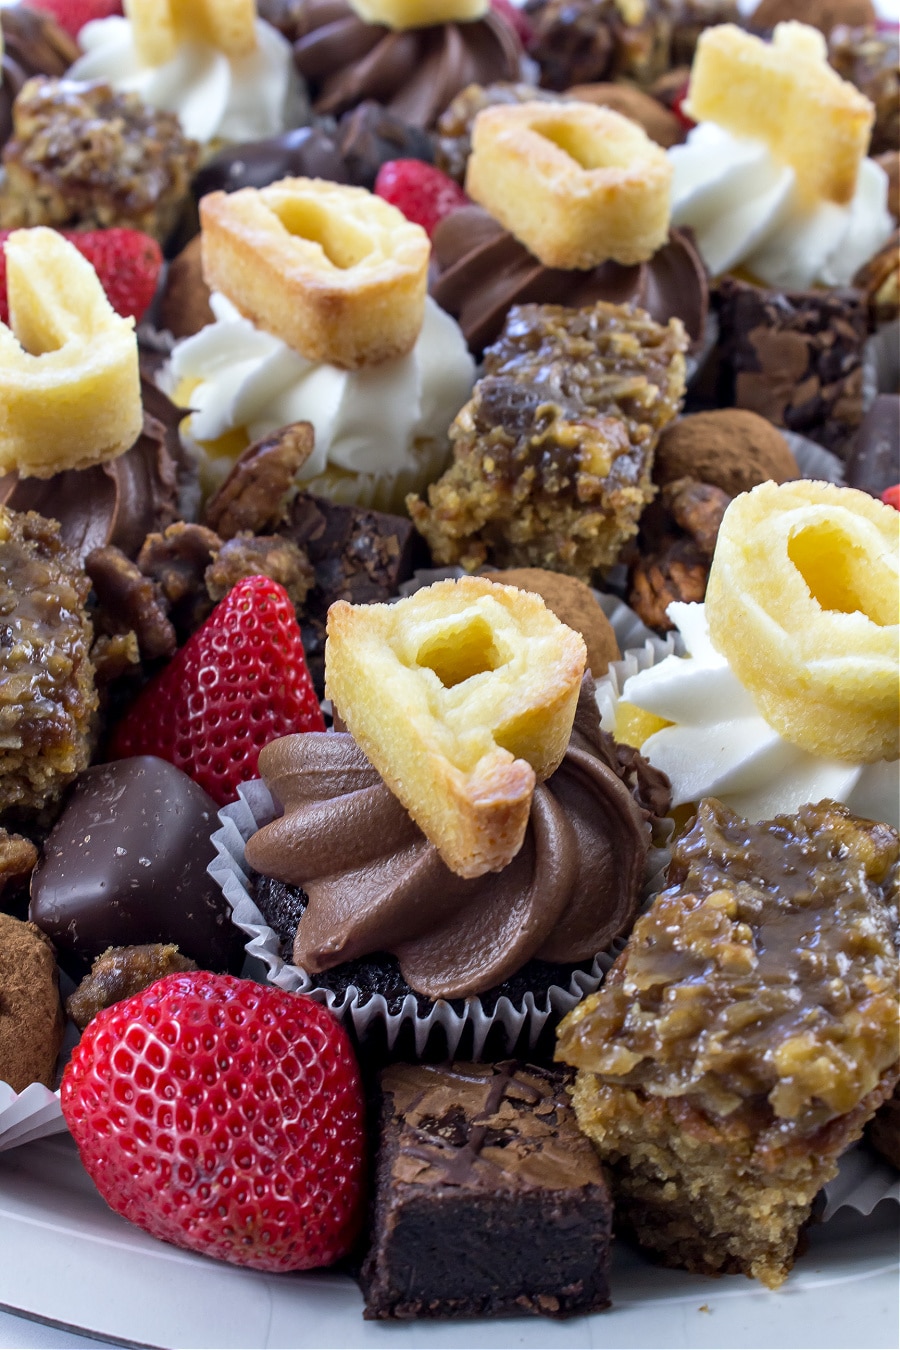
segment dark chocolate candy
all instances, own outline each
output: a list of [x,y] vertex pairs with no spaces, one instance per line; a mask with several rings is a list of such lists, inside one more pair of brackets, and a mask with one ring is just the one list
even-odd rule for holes
[[44,855],[33,876],[29,917],[53,940],[64,962],[67,956],[82,968],[107,948],[158,942],[173,943],[204,968],[227,969],[243,941],[231,922],[229,908],[217,884],[206,873],[215,851],[209,839],[217,824],[216,806],[203,790],[176,767],[160,759],[146,755],[92,767],[79,777],[45,846]]
[[609,1305],[607,1274],[612,1206],[602,1166],[578,1126],[565,1088],[570,1079],[564,1071],[509,1062],[504,1064],[392,1065],[382,1073],[383,1106],[371,1248],[361,1272],[366,1318],[499,1316],[526,1313],[562,1316],[595,1312]]
[[859,428],[846,468],[846,484],[879,497],[887,488],[900,482],[900,394],[883,394],[876,397]]
[[372,189],[380,165],[390,160],[412,157],[430,162],[433,158],[432,138],[419,128],[410,126],[376,102],[368,100],[335,122],[332,118],[319,118],[316,124],[290,131],[278,136],[226,148],[213,157],[193,178],[192,190],[196,199],[216,190],[231,192],[246,187],[261,188],[288,176],[312,177]]
[[306,551],[315,572],[315,586],[307,597],[301,628],[307,662],[318,693],[324,690],[324,661],[325,623],[329,606],[340,598],[354,604],[385,602],[396,595],[400,584],[411,576],[415,567],[427,563],[424,546],[416,534],[409,518],[342,504],[301,491],[292,504],[288,523],[280,530]]

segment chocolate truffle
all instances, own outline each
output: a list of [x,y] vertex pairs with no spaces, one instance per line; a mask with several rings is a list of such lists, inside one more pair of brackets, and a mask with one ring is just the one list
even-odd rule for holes
[[753,27],[762,30],[773,28],[777,24],[788,21],[796,21],[815,27],[827,36],[837,25],[846,25],[850,27],[874,27],[878,17],[871,0],[760,0],[759,5],[752,11],[751,22]]
[[653,478],[660,485],[688,477],[716,486],[733,497],[767,480],[779,483],[800,478],[800,470],[782,434],[767,420],[755,413],[740,409],[727,409],[687,415],[664,430],[657,446]]
[[602,1168],[586,1139],[579,1133],[566,1091],[567,1077],[555,1069],[504,1063],[439,1066],[396,1064],[382,1073],[383,1108],[372,1241],[361,1275],[368,1319],[498,1316],[527,1313],[562,1317],[607,1308],[611,1205]]
[[21,922],[9,915],[0,913],[0,1079],[19,1092],[34,1081],[51,1087],[62,1038],[64,1024],[58,989],[56,964],[51,944],[33,924]]
[[596,679],[605,674],[610,662],[619,659],[621,654],[612,627],[589,587],[577,578],[539,568],[519,568],[485,574],[489,580],[536,593],[541,596],[548,608],[564,623],[582,635],[587,648],[587,667]]
[[217,824],[216,807],[206,793],[179,769],[157,757],[141,756],[92,767],[80,776],[46,844],[44,856],[33,877],[29,917],[52,938],[59,951],[81,969],[109,947],[159,942],[173,943],[205,969],[226,970],[240,942],[221,891],[205,870],[215,854],[210,838]]
[[209,303],[210,291],[203,278],[201,255],[201,237],[198,233],[170,263],[160,301],[159,316],[160,325],[178,339],[193,335],[215,320]]

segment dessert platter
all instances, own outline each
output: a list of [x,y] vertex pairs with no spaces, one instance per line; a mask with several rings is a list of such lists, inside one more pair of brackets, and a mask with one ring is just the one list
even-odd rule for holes
[[19,0],[0,10],[0,1344],[192,1346],[893,1346],[900,1312],[900,63],[897,17],[862,0],[295,0]]

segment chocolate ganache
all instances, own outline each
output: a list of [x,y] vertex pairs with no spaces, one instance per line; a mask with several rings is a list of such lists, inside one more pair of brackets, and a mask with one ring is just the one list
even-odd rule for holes
[[294,941],[294,963],[313,974],[370,953],[394,953],[409,986],[430,998],[466,997],[496,986],[532,958],[564,963],[588,961],[629,927],[637,910],[650,838],[647,815],[615,769],[600,728],[592,681],[583,684],[571,740],[561,767],[535,791],[524,847],[503,871],[467,881],[451,872],[346,732],[293,735],[272,743],[260,754],[260,772],[285,813],[252,836],[245,848],[249,867],[303,889],[309,898]]
[[262,0],[258,11],[293,43],[296,67],[308,84],[316,113],[339,114],[366,99],[376,99],[412,125],[430,127],[450,101],[467,85],[520,78],[522,50],[511,25],[490,10],[482,19],[394,31],[384,26],[366,22],[343,0]]
[[437,303],[457,320],[474,355],[498,339],[511,306],[528,302],[583,307],[602,301],[615,304],[631,303],[646,310],[657,323],[666,324],[673,316],[681,319],[694,346],[703,339],[710,295],[705,268],[687,233],[673,229],[666,244],[648,261],[628,267],[611,261],[586,271],[553,269],[546,267],[481,207],[464,207],[441,220],[433,235],[430,292]]

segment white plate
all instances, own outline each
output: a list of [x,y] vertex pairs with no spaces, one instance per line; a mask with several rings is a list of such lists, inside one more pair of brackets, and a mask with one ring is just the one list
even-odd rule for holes
[[536,1318],[496,1321],[394,1324],[362,1322],[362,1297],[351,1278],[332,1273],[269,1277],[193,1256],[150,1238],[109,1211],[81,1167],[71,1139],[58,1136],[0,1156],[0,1306],[106,1338],[157,1347],[273,1348],[354,1350],[363,1347],[439,1350],[516,1347],[589,1350],[596,1346],[671,1350],[789,1345],[793,1350],[896,1346],[900,1299],[897,1264],[897,1205],[881,1204],[869,1221],[848,1213],[814,1231],[808,1251],[782,1290],[772,1293],[740,1276],[711,1280],[657,1268],[621,1244],[615,1256],[612,1287],[615,1306],[605,1314],[558,1323]]

